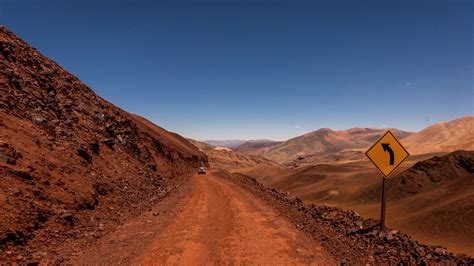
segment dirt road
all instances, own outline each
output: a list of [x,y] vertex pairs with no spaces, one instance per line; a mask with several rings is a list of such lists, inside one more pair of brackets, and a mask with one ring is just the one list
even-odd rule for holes
[[192,181],[180,190],[179,195],[172,196],[145,214],[126,223],[100,240],[97,245],[86,251],[75,259],[76,264],[108,264],[125,263],[146,265],[153,264],[227,264],[231,263],[244,264],[335,264],[331,257],[321,249],[319,245],[297,230],[295,226],[271,207],[236,185],[209,172],[206,176],[193,176]]

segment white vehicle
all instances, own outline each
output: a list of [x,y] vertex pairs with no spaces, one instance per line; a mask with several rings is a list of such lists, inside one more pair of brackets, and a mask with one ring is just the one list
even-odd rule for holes
[[205,167],[199,167],[198,170],[198,175],[204,174],[205,175],[206,174],[206,170]]

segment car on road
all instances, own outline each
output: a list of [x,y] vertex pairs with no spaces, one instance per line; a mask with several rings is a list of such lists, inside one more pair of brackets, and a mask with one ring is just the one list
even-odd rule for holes
[[199,167],[198,170],[198,175],[204,174],[205,175],[206,174],[206,170],[205,167]]

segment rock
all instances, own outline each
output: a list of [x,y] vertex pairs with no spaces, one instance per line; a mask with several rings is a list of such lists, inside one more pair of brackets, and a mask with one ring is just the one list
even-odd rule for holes
[[22,178],[20,179],[25,180],[29,181],[33,180],[33,174],[32,176],[29,172],[25,171],[17,170],[11,170],[13,171],[9,171],[16,176]]
[[444,255],[448,254],[448,251],[446,249],[442,248],[435,248],[434,253],[434,254],[439,255]]
[[392,236],[397,234],[399,231],[397,230],[390,230],[388,233],[388,235]]
[[425,257],[426,253],[423,248],[419,247],[415,248],[416,253],[421,257]]
[[105,114],[102,112],[98,112],[96,115],[96,116],[100,121],[104,121],[105,119]]
[[73,214],[69,212],[65,211],[67,212],[65,212],[62,214],[62,218],[67,222],[71,224],[72,223],[74,222],[74,218],[75,218]]
[[409,253],[405,251],[401,251],[400,254],[401,257],[406,257],[410,255]]
[[400,231],[397,230],[391,230],[386,234],[385,238],[387,241],[391,241],[395,239],[395,235]]
[[17,160],[23,158],[23,156],[18,152],[17,152],[13,146],[7,143],[1,143],[0,141],[0,161],[12,165],[16,165]]
[[13,194],[13,195],[17,196],[22,194],[20,189],[17,187],[13,187],[15,188],[11,188],[10,190]]
[[94,154],[99,155],[100,151],[100,146],[99,142],[96,142],[96,141],[92,143],[91,142],[90,147],[91,149]]
[[378,235],[379,231],[378,229],[375,229],[366,234],[368,235],[372,235],[373,236]]
[[86,150],[82,149],[78,149],[77,152],[78,155],[82,158],[89,163],[91,163],[92,159],[92,158]]
[[34,117],[33,120],[37,125],[44,125],[46,123],[46,119],[45,119],[42,117],[36,116],[38,117]]

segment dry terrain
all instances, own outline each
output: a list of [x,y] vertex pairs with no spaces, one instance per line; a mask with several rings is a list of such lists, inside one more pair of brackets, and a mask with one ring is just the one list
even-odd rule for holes
[[129,217],[137,215],[158,202],[179,185],[187,180],[199,165],[207,163],[207,157],[185,139],[131,115],[101,98],[75,77],[25,43],[4,27],[0,26],[0,207],[0,261],[10,261],[19,263],[40,261],[47,258],[59,263],[75,249],[60,250],[67,243],[74,243],[78,247],[94,240]]
[[[474,255],[474,243],[470,240],[474,238],[474,229],[473,225],[474,217],[474,152],[458,151],[442,156],[438,156],[418,162],[412,167],[388,179],[386,186],[388,202],[388,224],[394,227],[402,229],[426,243],[444,245],[455,251]],[[355,194],[352,202],[347,202],[347,207],[360,210],[361,214],[370,217],[378,217],[379,210],[378,205],[380,197],[380,185],[375,185]]]
[[[456,120],[435,124],[417,133],[406,133],[393,130],[412,155],[396,172],[393,179],[406,183],[404,193],[421,191],[407,197],[401,197],[402,192],[395,190],[388,191],[390,197],[398,197],[390,200],[388,207],[388,224],[410,233],[428,243],[445,245],[459,252],[474,254],[474,247],[469,238],[464,238],[466,234],[474,238],[473,234],[469,228],[473,228],[472,219],[472,174],[468,174],[463,178],[454,178],[458,175],[444,166],[428,163],[443,157],[438,157],[428,160],[434,156],[441,156],[458,149],[474,150],[474,141],[472,130],[474,126],[474,116],[468,116]],[[287,191],[301,198],[307,202],[332,205],[355,210],[367,217],[379,218],[381,175],[365,156],[364,152],[377,137],[380,132],[374,129],[362,129],[356,128],[346,131],[334,131],[327,129],[321,129],[287,141],[273,147],[262,155],[285,162],[283,166],[248,167],[230,170],[234,173],[242,173],[255,178],[266,185]],[[422,176],[443,179],[454,179],[448,183],[422,182]],[[344,144],[350,140],[362,146],[357,149]],[[417,163],[425,160],[429,167],[413,166]],[[292,155],[293,160],[283,160]],[[449,161],[452,159],[440,159]]]
[[[21,40],[6,28],[0,27],[0,262],[15,264],[254,264],[387,264],[474,263],[474,259],[454,255],[444,248],[421,244],[408,235],[392,228],[403,229],[425,242],[445,245],[454,250],[472,254],[472,235],[473,163],[472,152],[463,151],[432,158],[436,154],[422,154],[411,157],[388,184],[389,197],[388,216],[389,230],[380,231],[377,219],[365,219],[356,212],[328,206],[323,203],[355,210],[367,217],[373,217],[377,213],[380,176],[367,160],[360,160],[361,150],[382,134],[382,129],[356,128],[344,131],[319,130],[279,144],[247,144],[243,147],[251,154],[264,150],[263,155],[277,161],[190,140],[168,131],[139,116],[130,114],[101,98],[74,76]],[[470,128],[458,123],[445,123],[442,130],[428,131],[432,142],[451,149],[455,138],[460,142],[469,141]],[[195,172],[199,166],[208,166],[222,170],[198,176]],[[412,133],[394,130],[399,138]],[[443,132],[444,138],[438,138],[436,132]],[[468,118],[460,123],[473,123]],[[263,186],[256,179],[262,183],[280,190]]]
[[306,264],[333,265],[337,262],[316,243],[303,233],[271,206],[233,183],[216,176],[212,172],[204,176],[194,175],[189,185],[179,194],[172,196],[180,200],[166,199],[179,205],[170,209],[170,202],[156,206],[151,212],[131,220],[99,241],[98,244],[85,251],[75,259],[75,263],[88,265],[95,264],[138,264],[142,265],[159,264],[203,265],[208,264]]
[[[427,243],[446,246],[454,251],[474,255],[474,250],[472,225],[474,205],[473,197],[474,185],[474,174],[471,169],[474,164],[472,158],[474,152],[457,152],[453,154],[440,153],[436,154],[415,155],[409,158],[389,180],[387,187],[388,200],[387,207],[387,225],[402,230]],[[380,218],[380,203],[381,175],[367,160],[357,162],[313,165],[292,169],[277,167],[258,167],[239,169],[232,171],[252,176],[267,186],[277,188],[302,198],[306,202],[336,206],[356,211],[365,217]],[[466,169],[458,165],[467,164]]]

